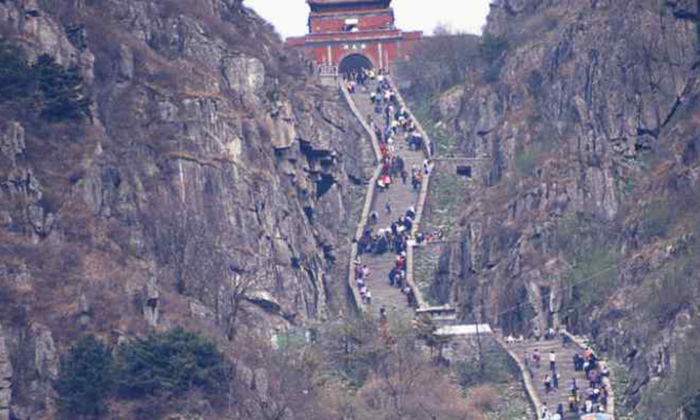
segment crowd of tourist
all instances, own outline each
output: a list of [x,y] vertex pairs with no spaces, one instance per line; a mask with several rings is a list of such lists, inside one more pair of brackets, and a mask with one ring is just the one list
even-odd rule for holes
[[[399,178],[404,186],[411,180],[412,190],[417,193],[430,169],[429,161],[425,160],[422,168],[418,165],[412,165],[410,171],[398,150],[397,144],[399,137],[403,137],[409,150],[420,150],[423,145],[423,138],[406,109],[402,107],[384,72],[371,69],[360,69],[359,71],[345,75],[344,82],[350,93],[356,93],[360,90],[369,97],[374,113],[367,116],[367,120],[377,139],[379,147],[381,169],[376,182],[376,187],[379,194],[377,199],[381,201],[382,193],[386,193]],[[409,206],[404,213],[400,213],[391,223],[383,227],[377,227],[380,219],[379,210],[375,209],[369,215],[368,223],[358,242],[358,256],[365,254],[379,255],[391,252],[396,255],[395,265],[388,274],[389,285],[398,288],[406,297],[409,306],[415,305],[415,299],[410,287],[406,282],[406,254],[408,242],[412,240],[420,242],[442,238],[442,232],[438,235],[418,235],[414,238],[412,234],[416,211],[415,206]],[[368,276],[359,259],[355,264],[355,273],[356,285],[365,303],[371,303],[371,293],[367,285]],[[385,199],[383,211],[392,216],[394,210],[390,199]]]
[[580,389],[575,379],[572,382],[570,389],[569,404],[569,408],[571,412],[585,413],[602,412],[607,411],[609,395],[609,388],[606,379],[611,375],[605,363],[600,361],[592,349],[586,348],[582,354],[576,353],[573,357],[574,370],[578,372],[584,371],[588,384],[584,389]]
[[[561,420],[565,418],[566,411],[578,415],[607,412],[609,397],[609,383],[606,379],[611,374],[605,363],[600,361],[594,351],[587,346],[584,351],[575,353],[571,362],[574,372],[585,372],[586,384],[579,384],[576,378],[572,378],[568,387],[566,400],[568,404],[561,403],[557,405],[556,409],[551,411],[547,404],[543,403],[542,420]],[[545,394],[560,393],[560,379],[559,364],[556,353],[553,349],[545,355],[541,354],[539,349],[535,349],[531,354],[526,351],[524,355],[524,363],[525,369],[534,381],[540,373],[544,358],[548,360],[548,366],[541,378]],[[544,337],[545,341],[556,339],[556,334],[552,328],[546,332]],[[506,339],[506,343],[510,345],[523,341],[522,335],[518,339],[510,335]],[[562,333],[563,346],[568,346],[571,341],[566,335]]]
[[[408,241],[412,239],[411,232],[416,214],[414,206],[410,206],[405,213],[401,215],[387,228],[378,229],[375,234],[371,225],[366,228],[358,243],[358,256],[369,253],[377,255],[391,252],[396,254],[395,265],[388,274],[389,285],[398,288],[406,295],[408,305],[412,307],[415,303],[411,288],[406,282],[406,256]],[[362,265],[359,256],[355,263],[355,274],[356,284],[365,304],[371,303],[371,294],[365,281],[369,278],[369,270],[366,265]],[[376,213],[370,220],[379,218]],[[386,206],[387,210],[390,213],[390,206]]]

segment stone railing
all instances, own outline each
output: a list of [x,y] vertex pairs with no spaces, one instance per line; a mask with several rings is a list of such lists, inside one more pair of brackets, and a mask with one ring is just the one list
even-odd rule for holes
[[522,380],[530,403],[536,414],[536,420],[542,419],[542,403],[537,392],[531,376],[529,372],[517,356],[503,340],[502,335],[496,334],[498,344],[502,347],[509,356],[516,364],[521,372]]
[[340,81],[339,86],[342,94],[355,116],[369,135],[377,164],[377,166],[370,181],[367,191],[360,219],[351,248],[349,264],[348,283],[357,308],[362,312],[366,312],[368,308],[364,304],[357,288],[356,284],[354,264],[358,255],[358,243],[368,222],[374,198],[376,185],[381,172],[381,166],[378,164],[381,159],[379,143],[374,132],[368,124],[358,109],[344,83]]

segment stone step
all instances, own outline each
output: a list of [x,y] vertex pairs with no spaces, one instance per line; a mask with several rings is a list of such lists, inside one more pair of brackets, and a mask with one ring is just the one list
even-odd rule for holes
[[[373,309],[382,306],[389,308],[395,308],[407,316],[412,315],[412,309],[408,307],[407,297],[397,288],[389,286],[388,275],[395,265],[395,255],[391,252],[380,256],[365,254],[360,256],[362,263],[367,265],[370,269],[372,274],[367,283],[373,298]],[[372,208],[372,210],[377,212],[379,216],[374,228],[385,228],[405,213],[410,206],[417,206],[419,191],[413,190],[409,180],[405,185],[400,179],[396,179],[386,192],[376,192]],[[369,98],[369,91],[376,89],[377,83],[369,83],[366,93],[360,87],[351,96],[360,113],[363,117],[370,116],[381,128],[384,124],[384,115],[375,115],[373,106]],[[412,166],[422,167],[424,156],[422,152],[408,149],[404,136],[400,134],[394,144],[396,151],[404,160],[409,171]],[[388,201],[391,205],[391,213],[385,212],[385,205]]]

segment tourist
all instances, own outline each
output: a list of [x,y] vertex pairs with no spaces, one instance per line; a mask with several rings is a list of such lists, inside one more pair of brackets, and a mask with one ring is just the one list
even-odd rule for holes
[[391,214],[391,205],[390,201],[386,201],[385,205],[385,209],[387,214]]
[[535,349],[533,353],[533,360],[537,369],[540,369],[541,356],[539,352],[539,349]]
[[412,291],[412,290],[409,286],[405,286],[403,290],[403,292],[406,296],[407,300],[407,304],[410,308],[415,306],[414,297]]
[[398,273],[399,269],[395,267],[391,269],[388,276],[389,278],[389,285],[393,287],[395,285],[396,281],[396,277]]
[[375,211],[372,211],[369,216],[370,225],[371,224],[376,224],[378,221],[379,214]]
[[551,376],[548,372],[543,378],[543,381],[546,393],[548,394],[551,392],[552,388],[551,380]]
[[555,371],[556,369],[556,354],[554,350],[551,350],[549,356],[550,365],[550,369],[551,371]]
[[415,219],[416,214],[415,207],[413,206],[409,206],[406,212],[406,217],[410,218],[411,219]]

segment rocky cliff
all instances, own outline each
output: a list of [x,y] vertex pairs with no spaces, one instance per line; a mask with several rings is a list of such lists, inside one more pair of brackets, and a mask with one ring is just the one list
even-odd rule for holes
[[684,376],[698,326],[696,253],[699,241],[700,129],[700,71],[699,4],[695,1],[599,0],[583,1],[504,0],[492,2],[485,40],[507,46],[486,65],[473,67],[463,84],[443,95],[431,106],[439,137],[454,139],[456,156],[487,157],[490,164],[476,191],[465,192],[461,214],[456,218],[457,233],[443,246],[433,289],[440,300],[458,305],[465,319],[481,318],[515,333],[538,334],[548,327],[563,325],[576,332],[591,335],[601,350],[625,365],[618,376],[621,405],[636,419],[678,415],[678,406],[691,401],[698,384]]
[[81,79],[80,98],[88,103],[83,120],[55,121],[30,112],[34,104],[0,97],[0,396],[0,419],[50,418],[59,357],[80,333],[91,332],[109,342],[178,324],[196,328],[224,341],[246,329],[265,338],[305,320],[320,319],[345,310],[344,265],[336,262],[346,258],[345,233],[352,231],[364,177],[361,129],[350,117],[335,90],[322,89],[306,72],[304,61],[285,51],[273,29],[239,0],[72,0],[68,1],[0,0],[0,43],[17,47],[31,65],[47,54],[59,69],[74,69]]

